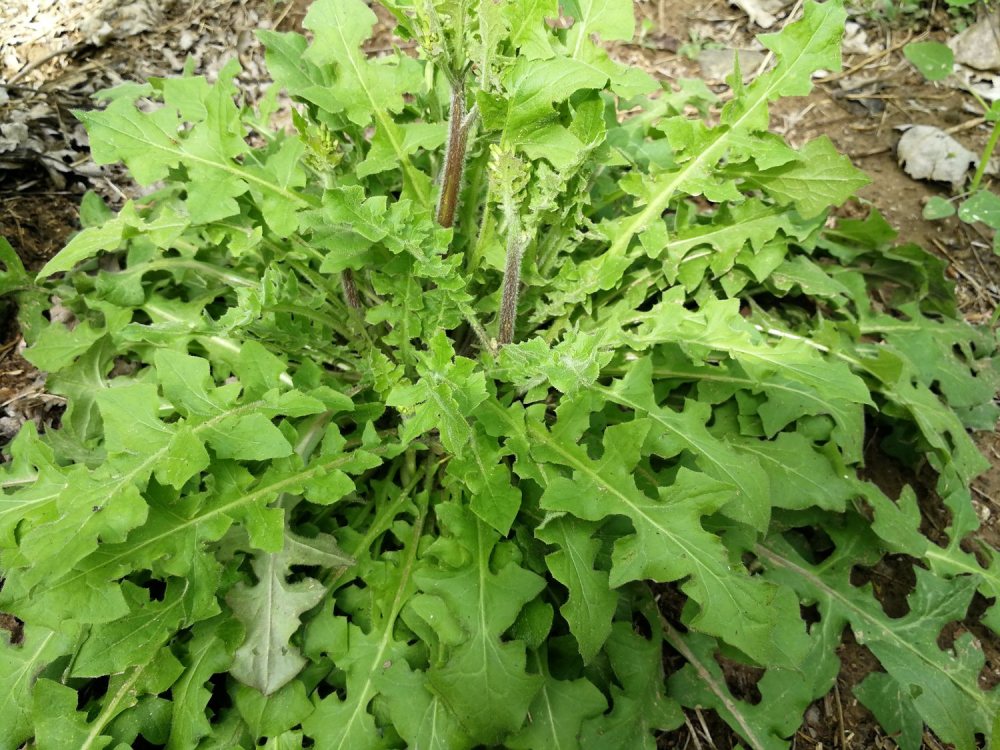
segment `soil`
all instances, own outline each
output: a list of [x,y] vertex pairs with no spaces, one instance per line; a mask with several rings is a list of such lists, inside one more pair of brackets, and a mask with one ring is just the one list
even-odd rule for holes
[[[76,210],[84,190],[94,190],[116,207],[138,192],[119,169],[95,169],[87,161],[86,139],[68,110],[87,104],[94,91],[124,82],[179,73],[186,55],[194,58],[196,72],[214,76],[226,58],[236,53],[243,65],[242,87],[257,96],[267,84],[262,51],[252,32],[258,28],[300,29],[309,0],[213,0],[202,3],[176,3],[171,0],[5,0],[0,11],[0,94],[0,122],[9,121],[14,110],[22,113],[33,139],[5,152],[0,140],[0,230],[31,269],[53,255],[77,227]],[[990,133],[973,98],[963,91],[926,82],[900,54],[903,42],[923,36],[945,41],[956,22],[940,9],[911,27],[867,14],[853,17],[860,26],[845,61],[845,70],[820,78],[811,96],[777,102],[772,109],[772,128],[795,145],[825,135],[873,179],[856,202],[841,209],[845,215],[862,215],[873,205],[899,230],[899,241],[917,243],[947,258],[964,316],[974,324],[988,322],[1000,299],[1000,261],[984,228],[949,219],[930,223],[920,216],[930,196],[952,197],[948,186],[914,181],[901,170],[894,153],[902,125],[925,124],[943,128],[973,151],[980,153]],[[711,50],[748,50],[752,60],[767,64],[754,35],[761,32],[740,9],[722,0],[649,0],[635,3],[642,30],[636,43],[616,46],[614,54],[667,80],[709,77]],[[792,746],[801,750],[890,750],[897,747],[853,696],[850,689],[880,665],[873,655],[846,632],[839,653],[843,665],[834,690],[810,706]],[[19,355],[22,345],[14,321],[0,319],[0,445],[28,418],[47,425],[58,417],[59,403],[44,392],[44,378]],[[1000,549],[1000,435],[984,432],[977,440],[994,467],[973,484],[974,500],[983,526],[975,538]],[[740,740],[711,711],[693,711],[684,727],[661,737],[658,747],[729,750]],[[902,614],[914,579],[910,560],[892,557],[858,576],[872,581],[887,613]],[[917,487],[930,529],[946,520],[929,477],[913,477],[889,460],[869,460],[869,476],[894,496],[906,482]],[[985,688],[1000,683],[1000,642],[971,619],[942,634],[943,645],[966,627],[981,639],[988,660],[981,681]],[[752,696],[759,674],[730,661],[722,664],[733,690]],[[381,26],[371,52],[391,47],[387,24]],[[923,747],[934,750],[945,747],[928,732]],[[779,18],[800,13],[802,3],[788,4]],[[18,624],[0,617],[0,628],[16,633]],[[727,87],[708,81],[721,94]]]

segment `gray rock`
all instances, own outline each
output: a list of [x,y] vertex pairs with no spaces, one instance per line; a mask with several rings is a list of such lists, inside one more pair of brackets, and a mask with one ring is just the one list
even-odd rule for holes
[[897,159],[906,173],[915,179],[950,183],[953,189],[958,189],[963,183],[970,167],[978,161],[978,156],[942,130],[933,126],[917,125],[906,130],[899,142],[897,149]]

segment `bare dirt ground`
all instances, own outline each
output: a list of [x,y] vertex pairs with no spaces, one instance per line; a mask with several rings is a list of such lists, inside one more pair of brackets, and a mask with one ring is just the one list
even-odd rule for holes
[[[182,0],[4,0],[0,6],[0,234],[9,240],[30,268],[52,256],[78,228],[76,214],[82,192],[91,188],[118,206],[136,190],[118,169],[96,169],[87,162],[86,137],[69,110],[90,105],[93,92],[123,82],[179,73],[187,56],[193,57],[195,71],[212,76],[230,56],[237,55],[245,68],[240,80],[246,90],[260,92],[267,83],[263,54],[252,32],[258,28],[299,29],[309,0],[209,0],[199,3]],[[985,230],[951,219],[929,223],[920,214],[930,196],[952,197],[948,186],[913,181],[898,165],[895,150],[900,125],[925,124],[943,128],[973,151],[980,152],[989,134],[976,101],[964,91],[925,82],[900,52],[905,41],[923,38],[945,40],[962,23],[936,7],[929,18],[888,20],[876,14],[854,15],[842,71],[822,77],[811,96],[777,103],[772,110],[772,127],[796,146],[824,134],[871,176],[873,183],[861,191],[862,201],[843,208],[845,215],[863,215],[872,204],[899,230],[901,241],[918,243],[949,260],[949,274],[956,283],[963,313],[972,323],[987,323],[1000,300],[1000,261]],[[704,78],[719,92],[735,49],[746,57],[745,72],[768,62],[754,36],[764,30],[726,0],[646,0],[635,3],[642,29],[635,43],[616,47],[616,54],[668,80]],[[853,697],[850,689],[879,664],[870,652],[846,636],[841,648],[842,670],[835,689],[809,709],[792,746],[801,750],[890,750],[897,747]],[[22,346],[15,323],[0,305],[0,446],[27,420],[50,421],[59,413],[59,402],[44,392],[44,378],[18,354]],[[985,433],[978,442],[994,466],[973,487],[985,542],[1000,547],[1000,435]],[[686,726],[660,738],[659,747],[728,750],[739,741],[711,711],[691,712]],[[912,565],[891,560],[863,574],[874,581],[887,609],[904,601],[912,583]],[[934,508],[929,478],[907,476],[895,465],[876,462],[869,469],[889,489],[910,481],[923,490],[925,507]],[[976,629],[988,658],[982,679],[985,687],[1000,681],[1000,643]],[[730,663],[724,665],[733,690],[751,696],[757,675]],[[787,2],[772,31],[801,12],[801,2]],[[945,747],[927,732],[923,745],[930,750]],[[391,44],[386,26],[372,46]]]

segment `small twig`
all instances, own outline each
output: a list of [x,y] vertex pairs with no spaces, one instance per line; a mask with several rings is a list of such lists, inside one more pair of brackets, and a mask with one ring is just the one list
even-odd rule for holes
[[695,708],[695,713],[704,732],[706,740],[710,743],[712,750],[718,750],[713,740],[709,729],[700,708]]
[[948,259],[955,271],[973,286],[978,292],[982,293],[986,291],[977,279],[969,273],[961,263],[949,252],[941,241],[936,238],[931,238],[932,242],[939,251]]
[[972,485],[971,488],[973,492],[981,497],[986,501],[991,504],[995,507],[1000,508],[1000,502],[999,502],[987,493],[974,485]]
[[695,729],[690,720],[689,716],[685,713],[684,720],[689,732],[689,736],[692,740],[696,749],[697,750],[703,750],[702,746]]
[[838,718],[838,728],[841,750],[848,750],[844,719],[840,694],[839,687],[839,683],[835,682],[834,689],[834,695]]
[[[884,50],[869,56],[860,62],[844,70],[819,79],[815,79],[814,83],[829,83],[848,76],[866,67],[872,63],[882,58],[887,56],[910,43],[913,36],[912,31],[904,40],[890,46]],[[925,32],[916,37],[916,42],[927,36],[929,32]]]
[[14,74],[7,83],[8,86],[13,84],[39,67],[50,60],[60,56],[72,54],[88,44],[87,42],[79,42],[66,48],[55,50],[44,56],[27,64]]
[[860,159],[867,158],[886,153],[891,152],[892,148],[888,146],[864,152],[848,154],[851,159]]

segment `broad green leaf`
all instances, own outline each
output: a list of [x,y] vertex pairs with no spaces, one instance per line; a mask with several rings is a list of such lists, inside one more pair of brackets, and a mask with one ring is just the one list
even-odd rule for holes
[[875,672],[866,676],[862,682],[852,688],[852,692],[874,715],[885,732],[893,737],[901,750],[920,750],[923,744],[924,728],[923,718],[911,701],[912,695],[889,675],[883,672]]
[[32,692],[35,682],[49,664],[59,657],[69,653],[72,645],[71,639],[57,632],[29,624],[24,626],[20,641],[14,644],[6,633],[0,640],[0,716],[4,717],[4,727],[0,735],[0,749],[5,750],[15,750],[33,735],[32,706]]
[[912,42],[905,45],[903,49],[904,56],[919,70],[922,75],[930,81],[939,81],[951,74],[954,66],[954,55],[951,49],[944,43],[932,41]]
[[31,348],[25,352],[25,358],[41,370],[48,373],[56,373],[71,365],[78,357],[88,351],[106,332],[101,329],[96,329],[88,322],[83,322],[70,329],[60,324],[53,324],[43,329]]
[[697,465],[709,476],[732,487],[736,492],[720,508],[730,516],[759,530],[766,529],[769,520],[770,492],[768,477],[756,459],[741,455],[727,443],[714,437],[705,426],[711,415],[711,409],[696,402],[689,401],[681,413],[657,404],[651,378],[652,366],[648,357],[634,362],[628,374],[610,388],[601,388],[598,392],[609,400],[648,416],[649,422],[656,427],[651,440],[654,444],[653,452],[665,458],[674,457],[683,450],[695,455]]
[[609,712],[584,721],[580,735],[580,747],[584,750],[652,750],[657,746],[652,732],[670,730],[683,724],[684,718],[679,706],[664,694],[664,679],[662,663],[662,640],[654,622],[652,639],[647,639],[636,633],[629,623],[619,621],[615,623],[607,648],[610,665],[618,681],[610,684],[611,707]]
[[1000,197],[985,189],[976,192],[969,198],[962,203],[958,210],[958,217],[968,223],[982,222],[994,230],[1000,228]]
[[428,685],[426,673],[413,671],[407,667],[405,660],[395,661],[391,667],[378,675],[377,682],[379,691],[386,702],[394,725],[409,747],[418,747],[430,750],[464,750],[474,745],[453,713],[446,707],[442,699],[431,691]]
[[559,680],[548,675],[530,709],[530,718],[525,728],[505,742],[506,747],[516,750],[548,750],[552,748],[575,750],[581,747],[579,739],[584,722],[603,713],[607,706],[607,701],[598,689],[586,679]]
[[289,640],[299,628],[301,615],[319,603],[326,590],[314,577],[292,582],[288,580],[293,565],[315,566],[327,570],[349,566],[353,561],[341,552],[332,537],[323,534],[311,539],[286,532],[283,548],[279,552],[257,555],[252,562],[257,582],[253,587],[238,582],[225,599],[246,630],[246,638],[235,653],[230,673],[242,682],[266,695],[272,695],[296,676],[306,664],[306,660]]
[[933,221],[953,216],[956,212],[954,205],[946,199],[939,196],[931,196],[927,201],[922,211],[923,218]]
[[665,641],[686,658],[687,664],[678,672],[669,676],[667,683],[668,694],[684,706],[714,709],[724,721],[756,750],[785,750],[788,746],[788,737],[793,735],[802,723],[808,705],[827,692],[836,679],[841,664],[835,653],[842,633],[835,623],[824,622],[813,626],[810,633],[811,647],[805,662],[807,669],[785,669],[774,667],[768,669],[756,684],[762,700],[752,703],[738,699],[731,693],[719,662],[714,658],[719,649],[716,640],[694,633],[681,634],[668,624],[664,628]]
[[237,709],[254,736],[261,737],[271,737],[282,734],[287,730],[298,725],[313,712],[314,707],[307,696],[305,683],[295,679],[273,694],[265,695],[253,688],[240,685],[236,686],[233,697]]
[[773,506],[780,508],[805,510],[814,507],[839,512],[846,510],[848,502],[854,497],[854,488],[826,451],[818,450],[805,436],[797,432],[781,432],[773,441],[749,440],[731,441],[737,450],[755,457],[768,476]]
[[546,27],[546,19],[558,17],[558,6],[555,0],[520,0],[516,2],[508,3],[500,5],[501,12],[509,25],[509,37],[514,46],[518,48],[521,54],[533,59],[544,59],[552,56],[551,37]]
[[391,151],[403,171],[407,192],[423,206],[429,205],[430,183],[428,177],[414,168],[409,157],[410,149],[415,149],[418,144],[405,145],[406,138],[402,129],[391,117],[403,108],[405,94],[412,94],[422,87],[420,67],[409,58],[400,55],[393,64],[378,60],[368,60],[359,47],[370,35],[376,20],[375,14],[360,0],[319,0],[311,5],[302,25],[314,33],[314,42],[304,52],[303,59],[321,66],[333,64],[335,69],[333,90],[338,112],[342,111],[355,125],[365,127],[374,121],[376,128],[376,139],[384,144],[378,148]]
[[124,584],[123,592],[131,610],[129,614],[112,622],[94,625],[78,652],[72,666],[74,677],[96,677],[122,672],[127,668],[146,662],[150,653],[160,650],[167,639],[185,624],[187,614],[184,599],[189,585],[174,581],[168,584],[164,599],[151,601],[146,591],[131,584]]
[[160,401],[154,385],[142,383],[134,383],[103,391],[96,397],[105,428],[105,445],[110,457],[121,464],[132,466],[137,480],[141,481],[152,473],[161,482],[179,489],[191,478],[209,465],[210,459],[201,441],[192,427],[182,423],[174,424],[163,422],[158,417]]
[[261,29],[256,31],[257,36],[265,47],[265,58],[269,72],[275,84],[287,90],[290,95],[313,103],[331,112],[339,111],[341,106],[333,89],[333,70],[330,66],[317,65],[305,57],[304,53],[308,46],[308,40],[300,34],[292,32],[282,33]]
[[541,500],[543,509],[566,512],[587,521],[599,521],[610,515],[625,515],[632,523],[636,534],[620,538],[615,544],[610,575],[611,586],[649,578],[663,582],[688,579],[681,587],[699,606],[689,626],[720,637],[763,663],[798,665],[805,649],[804,627],[798,617],[797,604],[788,591],[764,584],[731,561],[721,539],[703,529],[702,518],[716,512],[734,498],[734,487],[682,468],[672,485],[661,487],[655,500],[640,492],[630,474],[639,459],[639,451],[650,432],[651,421],[643,419],[614,426],[605,431],[604,454],[599,462],[591,459],[578,447],[559,444],[542,425],[529,430],[532,444],[543,447],[574,473],[570,476],[551,479]]
[[195,625],[193,639],[187,644],[184,673],[171,688],[172,718],[170,734],[166,744],[167,750],[179,750],[195,746],[198,740],[210,734],[212,729],[207,713],[211,692],[205,685],[211,677],[228,669],[232,661],[233,641],[240,635],[232,620],[211,620]]
[[503,78],[504,95],[481,94],[478,101],[481,110],[484,128],[500,132],[501,150],[518,149],[532,159],[546,158],[558,169],[566,169],[576,161],[585,145],[566,128],[560,125],[553,105],[566,100],[577,91],[604,88],[608,79],[607,74],[586,64],[562,56],[548,60],[529,61],[524,59],[515,64]]
[[439,517],[444,520],[454,536],[443,539],[438,546],[442,556],[449,549],[461,550],[466,562],[458,566],[422,566],[415,572],[415,581],[422,590],[440,596],[465,629],[467,640],[449,651],[444,663],[432,665],[428,673],[429,686],[458,718],[471,738],[477,742],[497,743],[507,734],[520,728],[541,685],[541,678],[526,671],[524,642],[501,640],[501,636],[513,623],[520,609],[544,587],[542,579],[511,561],[494,571],[490,569],[490,557],[497,544],[497,535],[460,506],[438,506]]
[[975,748],[974,734],[981,733],[989,739],[995,715],[1000,708],[1000,689],[982,690],[977,680],[985,658],[970,632],[959,636],[951,649],[942,649],[937,643],[943,627],[964,618],[978,581],[969,575],[946,581],[916,567],[916,587],[908,600],[910,612],[901,618],[889,619],[867,585],[859,589],[850,584],[850,569],[862,560],[857,551],[863,548],[871,556],[872,543],[857,522],[836,535],[837,551],[818,566],[811,565],[778,538],[756,549],[769,572],[768,577],[794,588],[803,598],[817,602],[822,617],[832,619],[837,628],[849,623],[857,641],[871,650],[915,710],[939,738],[964,750]]
[[749,184],[762,188],[765,193],[785,205],[793,205],[800,215],[807,219],[817,216],[830,207],[840,206],[858,190],[870,182],[866,175],[852,166],[849,158],[839,154],[830,140],[824,136],[807,142],[798,153],[801,159],[779,167],[753,172],[745,172],[740,166],[728,171],[731,175],[747,178]]
[[110,737],[100,735],[100,727],[91,728],[88,723],[87,715],[77,710],[78,701],[77,692],[71,688],[47,678],[42,678],[35,683],[33,713],[36,745],[40,748],[84,748],[97,750],[110,746],[113,741]]
[[534,531],[537,538],[556,546],[558,550],[546,555],[546,563],[553,576],[568,589],[569,597],[560,609],[578,643],[580,654],[585,663],[589,663],[597,654],[611,633],[613,617],[618,604],[618,594],[610,588],[608,571],[597,569],[596,560],[601,543],[593,537],[598,525],[584,523],[566,516],[550,516]]
[[474,428],[474,434],[463,457],[454,457],[447,466],[448,474],[459,478],[467,489],[470,499],[470,509],[482,520],[504,536],[508,533],[521,505],[521,492],[511,484],[510,472],[503,460],[503,452],[496,446],[496,440],[486,435],[480,430]]

